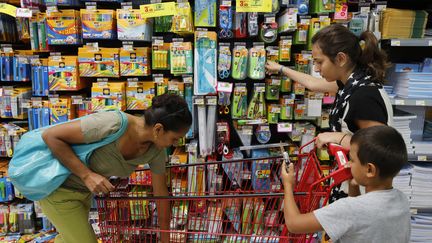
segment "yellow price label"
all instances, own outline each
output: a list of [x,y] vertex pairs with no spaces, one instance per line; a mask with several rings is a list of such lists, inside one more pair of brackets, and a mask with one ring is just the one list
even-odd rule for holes
[[15,6],[8,4],[4,3],[0,3],[0,13],[3,13],[9,15],[13,17],[16,17],[16,13],[17,9]]
[[176,11],[176,3],[174,2],[168,2],[164,3],[159,3],[140,5],[140,8],[142,17],[147,18],[163,16],[175,15]]
[[236,3],[236,11],[239,12],[263,12],[265,13],[272,12],[272,0],[237,0]]

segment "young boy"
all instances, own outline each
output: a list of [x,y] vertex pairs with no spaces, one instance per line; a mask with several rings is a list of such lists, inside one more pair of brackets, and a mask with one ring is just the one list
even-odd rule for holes
[[[301,214],[294,200],[293,191],[295,181],[293,164],[290,164],[288,173],[285,171],[285,162],[282,169],[282,177],[285,193],[284,207],[285,221],[288,230],[293,233],[310,233],[325,230],[333,242],[374,242],[378,243],[389,242],[409,242],[410,236],[410,216],[409,205],[406,195],[391,186],[393,179],[407,161],[407,153],[406,146],[402,137],[395,129],[387,126],[377,126],[358,130],[351,139],[350,160],[349,164],[353,178],[349,190],[349,197],[341,199],[324,207],[307,214]],[[360,195],[358,185],[364,186],[366,194]]]

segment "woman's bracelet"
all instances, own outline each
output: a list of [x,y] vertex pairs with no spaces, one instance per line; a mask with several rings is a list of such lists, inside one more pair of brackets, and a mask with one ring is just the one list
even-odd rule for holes
[[338,144],[341,145],[342,145],[342,142],[343,140],[348,134],[345,133],[340,140]]
[[284,66],[282,64],[279,70],[279,75],[283,75],[283,70]]

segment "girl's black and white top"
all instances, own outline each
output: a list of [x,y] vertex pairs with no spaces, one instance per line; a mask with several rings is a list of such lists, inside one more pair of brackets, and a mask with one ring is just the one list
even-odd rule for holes
[[[335,132],[343,132],[349,134],[355,133],[359,128],[354,121],[361,120],[365,120],[376,121],[393,127],[393,109],[389,98],[382,85],[372,80],[370,76],[369,77],[363,69],[356,69],[349,77],[345,85],[341,81],[337,81],[339,88],[330,116],[330,129]],[[333,202],[338,199],[348,196],[345,192],[348,192],[348,183],[344,182],[341,187],[335,187],[331,194],[330,202]]]
[[363,69],[356,69],[350,76],[345,85],[341,81],[337,81],[339,88],[330,116],[330,130],[337,132],[343,132],[351,134],[360,129],[355,122],[357,120],[368,120],[375,121],[392,126],[393,124],[393,112],[390,100],[382,85],[372,80],[370,76],[369,77]]

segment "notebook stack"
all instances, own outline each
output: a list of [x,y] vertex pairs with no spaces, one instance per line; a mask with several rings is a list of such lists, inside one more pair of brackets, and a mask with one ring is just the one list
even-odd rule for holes
[[413,166],[412,173],[412,178],[411,182],[412,190],[412,194],[411,207],[419,209],[430,209],[432,204],[432,177],[430,176],[432,173],[432,164],[426,163],[418,163]]
[[382,37],[383,39],[398,38],[423,38],[425,33],[425,29],[428,17],[428,13],[423,10],[406,10],[398,9],[388,8],[383,11],[380,29],[381,29]]
[[408,154],[412,154],[414,153],[414,149],[412,143],[412,131],[410,127],[412,120],[417,118],[417,116],[413,114],[401,110],[395,109],[394,110],[394,116],[393,118],[394,122],[393,126],[396,130],[400,132],[407,146],[407,150]]

